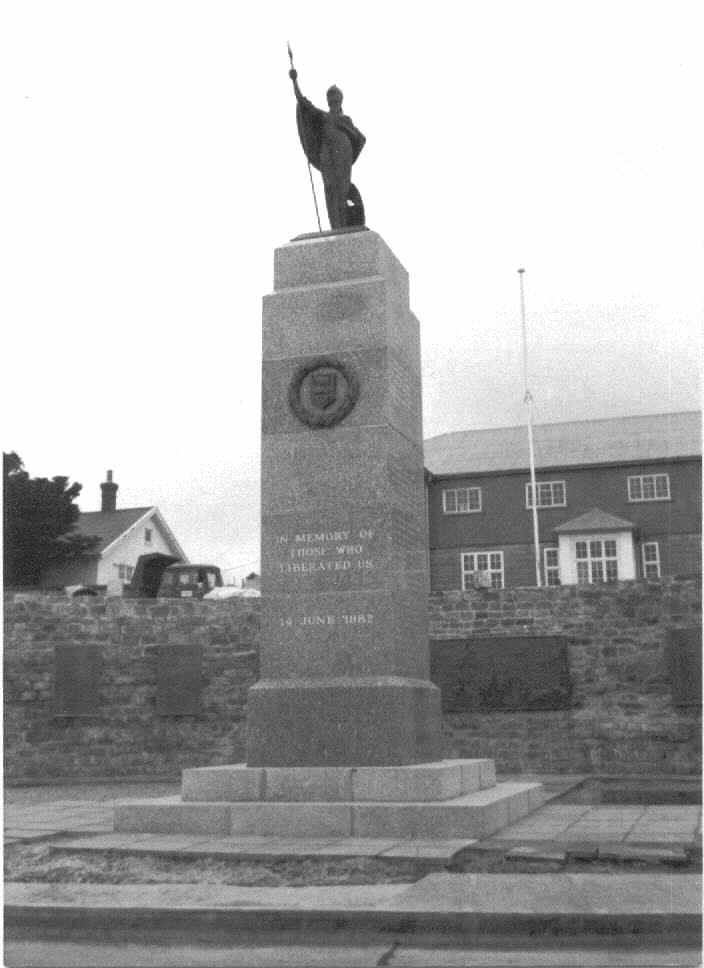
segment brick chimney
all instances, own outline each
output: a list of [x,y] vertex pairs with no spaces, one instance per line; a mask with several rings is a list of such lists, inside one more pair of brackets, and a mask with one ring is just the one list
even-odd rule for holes
[[118,486],[112,479],[113,470],[108,470],[106,475],[108,480],[100,485],[102,494],[101,507],[101,512],[110,512],[116,510],[116,497]]

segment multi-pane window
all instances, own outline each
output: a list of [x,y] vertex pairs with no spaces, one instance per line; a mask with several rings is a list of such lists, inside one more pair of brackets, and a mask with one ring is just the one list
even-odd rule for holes
[[133,576],[135,567],[123,564],[117,564],[118,571],[118,575],[119,579],[124,580],[131,580]]
[[576,541],[576,552],[577,578],[578,584],[612,582],[618,581],[617,544],[615,540],[607,539],[597,539],[588,541]]
[[642,559],[643,577],[647,579],[658,579],[661,575],[660,568],[659,547],[658,542],[644,542],[642,546]]
[[144,536],[145,544],[151,544],[152,540],[152,528],[145,528]]
[[503,552],[497,552],[482,552],[462,553],[461,557],[462,579],[462,587],[464,591],[473,587],[475,583],[475,576],[479,574],[485,575],[493,588],[504,588],[504,567]]
[[555,547],[546,547],[544,550],[544,572],[546,585],[551,586],[555,586],[560,585],[559,560],[559,549]]
[[[536,482],[537,496],[537,507],[566,506],[566,489],[564,481]],[[525,485],[526,491],[526,508],[531,509],[533,506],[533,501],[532,484],[528,483]]]
[[481,487],[464,487],[460,488],[443,490],[443,512],[449,514],[458,514],[476,512],[481,511]]
[[631,476],[627,478],[629,501],[636,502],[670,500],[670,484],[669,475],[665,473],[658,474]]

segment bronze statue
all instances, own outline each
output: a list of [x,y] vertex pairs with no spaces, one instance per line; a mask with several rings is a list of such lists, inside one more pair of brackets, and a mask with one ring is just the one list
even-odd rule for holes
[[335,85],[327,91],[328,111],[319,109],[303,96],[298,85],[297,72],[292,65],[289,75],[292,80],[297,101],[297,125],[302,146],[309,163],[321,172],[324,184],[326,203],[331,229],[335,229],[353,226],[365,226],[364,208],[360,194],[351,180],[351,170],[366,141],[364,135],[355,127],[350,118],[342,113],[343,94]]

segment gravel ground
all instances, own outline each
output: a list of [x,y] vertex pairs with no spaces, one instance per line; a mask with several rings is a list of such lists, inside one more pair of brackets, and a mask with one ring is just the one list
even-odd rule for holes
[[381,861],[374,858],[316,860],[226,861],[217,859],[197,858],[193,859],[107,853],[88,855],[82,853],[52,852],[48,843],[16,844],[5,847],[5,881],[43,881],[53,883],[139,884],[176,883],[200,883],[266,887],[345,884],[378,884],[416,881],[427,871],[412,861]]

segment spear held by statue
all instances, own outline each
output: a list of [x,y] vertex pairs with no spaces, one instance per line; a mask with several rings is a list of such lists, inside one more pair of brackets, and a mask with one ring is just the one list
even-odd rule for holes
[[[307,158],[308,170],[313,197],[318,228],[322,233],[322,228],[320,219],[317,199],[311,166],[311,162]],[[292,50],[289,42],[287,42],[287,47],[290,63],[290,76],[294,83],[295,84],[297,80],[297,73],[294,66]]]

